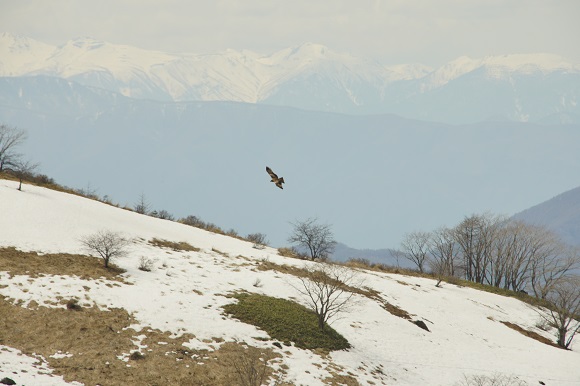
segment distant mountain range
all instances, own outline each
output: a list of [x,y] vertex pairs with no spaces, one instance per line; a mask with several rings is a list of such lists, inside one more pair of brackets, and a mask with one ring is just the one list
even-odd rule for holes
[[18,78],[36,76],[60,78],[109,93],[120,102],[120,96],[160,101],[232,101],[293,107],[310,110],[354,114],[396,114],[408,118],[451,123],[474,123],[488,120],[551,123],[580,123],[580,66],[556,55],[540,54],[495,56],[478,59],[461,57],[437,69],[418,64],[386,66],[371,60],[333,51],[321,45],[309,43],[265,55],[249,51],[228,50],[221,52],[201,54],[173,54],[108,43],[86,38],[72,40],[60,46],[53,46],[25,37],[4,33],[0,37],[0,77]]
[[[288,107],[222,101],[166,102],[130,98],[114,92],[48,76],[0,77],[0,122],[27,130],[28,139],[21,150],[33,161],[42,163],[40,170],[60,183],[77,188],[91,187],[122,205],[132,206],[143,192],[155,210],[165,209],[178,218],[192,214],[227,229],[232,228],[244,235],[255,232],[266,233],[273,246],[285,246],[291,222],[314,216],[333,225],[336,239],[352,247],[372,248],[397,247],[404,233],[417,229],[432,230],[442,225],[455,226],[465,215],[488,210],[502,214],[516,213],[573,186],[569,179],[577,173],[580,125],[546,125],[516,122],[490,122],[467,125],[455,125],[406,119],[393,115],[355,115],[310,111]],[[265,169],[267,165],[286,178],[284,191],[272,187]],[[381,250],[363,254],[349,252],[344,257],[380,257]],[[381,262],[393,264],[387,255]]]
[[551,230],[561,237],[563,240],[571,245],[580,246],[580,186],[555,196],[551,199],[541,203],[514,215],[514,218],[524,221],[531,224],[544,226]]

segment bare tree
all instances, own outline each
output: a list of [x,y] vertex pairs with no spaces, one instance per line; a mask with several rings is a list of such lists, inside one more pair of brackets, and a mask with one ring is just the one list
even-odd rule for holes
[[[429,241],[429,253],[433,260],[431,267],[435,274],[439,276],[454,276],[455,274],[458,256],[458,244],[455,242],[453,230],[445,227],[442,227],[432,232]],[[440,281],[436,284],[439,285]]]
[[145,194],[141,193],[139,200],[134,206],[135,213],[136,212],[140,214],[148,214],[150,210],[150,205],[146,200]]
[[323,331],[326,323],[340,313],[347,312],[353,304],[353,297],[357,288],[362,284],[358,278],[356,271],[346,267],[333,264],[321,263],[319,266],[307,268],[307,273],[304,277],[299,277],[301,285],[295,287],[306,299],[310,307],[316,314],[318,318],[318,326]]
[[20,153],[16,152],[16,148],[24,142],[27,137],[26,131],[8,126],[4,124],[0,124],[0,172],[7,168],[12,168],[16,167],[21,155]]
[[17,189],[22,192],[22,184],[23,180],[29,177],[32,177],[35,169],[38,167],[38,163],[33,163],[30,161],[24,161],[19,159],[12,163],[10,170],[19,180],[19,186]]
[[545,299],[553,306],[545,312],[540,314],[548,323],[556,328],[557,334],[557,343],[560,347],[568,349],[569,348],[576,333],[580,332],[580,320],[578,319],[580,315],[580,276],[569,276],[571,277],[562,278],[556,281],[551,287]]
[[130,242],[119,234],[119,233],[108,230],[104,230],[81,238],[81,242],[89,252],[96,252],[104,261],[105,268],[109,268],[109,262],[114,259],[125,256],[128,253],[126,249]]
[[570,276],[571,272],[580,267],[580,250],[576,247],[572,247],[564,243],[556,236],[547,230],[546,233],[551,236],[546,242],[541,244],[541,248],[535,253],[531,262],[530,284],[535,296],[542,299],[546,298],[551,289],[559,280]]
[[493,244],[492,244],[499,226],[505,221],[500,217],[487,213],[480,215],[472,215],[464,219],[459,225],[455,227],[455,239],[458,245],[463,258],[463,267],[466,279],[472,281],[489,284],[489,270],[492,259]]
[[331,230],[331,226],[327,224],[318,224],[316,218],[309,218],[309,219],[291,224],[294,226],[293,232],[288,240],[291,243],[297,244],[302,247],[306,248],[309,252],[311,260],[321,259],[325,259],[331,254],[334,249],[336,242],[333,238],[333,234]]
[[429,249],[431,234],[427,232],[415,231],[416,232],[406,233],[401,244],[401,248],[403,256],[415,264],[420,272],[424,272],[425,265],[427,264],[429,257]]

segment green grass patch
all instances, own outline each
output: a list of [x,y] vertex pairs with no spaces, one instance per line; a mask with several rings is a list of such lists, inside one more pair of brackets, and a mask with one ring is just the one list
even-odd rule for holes
[[345,349],[351,347],[347,340],[327,324],[324,331],[319,329],[316,314],[305,307],[289,300],[250,293],[238,293],[233,295],[239,302],[224,306],[225,312],[246,323],[254,325],[267,332],[272,338],[286,343],[293,342],[297,347],[311,350],[320,349],[326,352]]

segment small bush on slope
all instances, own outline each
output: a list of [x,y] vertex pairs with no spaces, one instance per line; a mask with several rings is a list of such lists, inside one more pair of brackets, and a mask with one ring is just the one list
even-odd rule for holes
[[238,302],[224,306],[225,312],[246,323],[252,324],[264,330],[274,339],[286,342],[294,342],[297,347],[307,349],[320,349],[327,351],[347,349],[351,346],[345,338],[328,325],[323,332],[319,329],[317,315],[306,308],[292,301],[256,294],[242,293],[232,295]]

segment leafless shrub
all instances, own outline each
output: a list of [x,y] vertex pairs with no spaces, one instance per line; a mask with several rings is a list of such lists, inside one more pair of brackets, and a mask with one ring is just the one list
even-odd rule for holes
[[199,228],[205,228],[205,222],[200,219],[197,216],[191,215],[188,216],[180,219],[179,222],[183,223],[183,224]]
[[152,271],[154,265],[156,260],[143,256],[140,259],[138,268],[143,271],[148,272]]
[[293,287],[302,294],[312,310],[317,314],[319,328],[323,331],[325,325],[340,313],[348,312],[353,304],[355,292],[362,284],[357,275],[356,271],[347,267],[333,264],[322,263],[314,267],[305,268],[306,274],[298,277],[300,284]]
[[155,217],[161,219],[169,220],[170,221],[174,221],[174,216],[166,210],[161,210],[159,211],[154,211],[149,214],[153,217]]
[[477,375],[465,376],[463,381],[454,385],[458,386],[524,386],[528,385],[526,382],[513,375],[495,374],[490,376],[486,375]]
[[119,234],[119,233],[108,230],[103,230],[91,235],[83,237],[80,241],[89,252],[96,252],[104,261],[105,268],[109,268],[109,263],[114,259],[125,256],[128,253],[126,249],[130,242]]
[[262,284],[260,279],[258,278],[254,281],[253,286],[256,287],[262,287]]
[[260,386],[264,384],[268,376],[267,360],[263,359],[259,350],[255,348],[249,347],[231,361],[240,382],[240,385],[245,386]]
[[254,243],[254,248],[262,249],[260,248],[260,246],[264,246],[268,245],[268,241],[266,239],[266,235],[262,233],[251,233],[246,236],[246,240],[250,242]]

